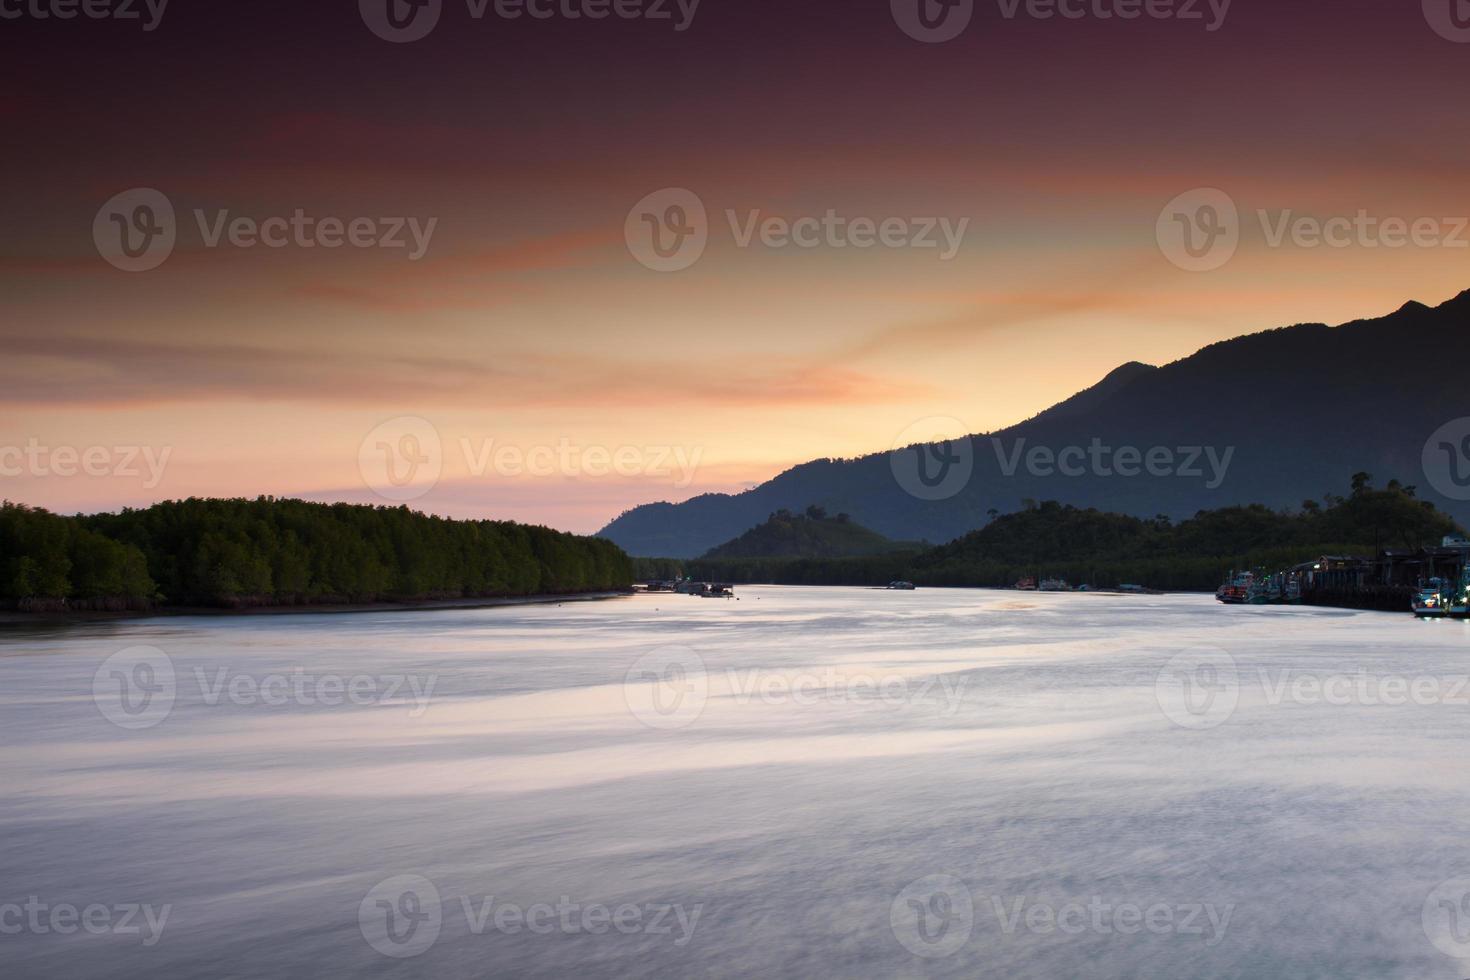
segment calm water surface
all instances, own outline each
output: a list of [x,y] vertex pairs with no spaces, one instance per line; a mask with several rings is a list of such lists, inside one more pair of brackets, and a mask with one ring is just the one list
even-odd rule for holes
[[1208,598],[1041,595],[975,591],[742,588],[740,602],[662,595],[589,603],[432,612],[157,619],[56,630],[0,629],[0,974],[7,978],[380,977],[872,977],[1463,978],[1470,951],[1470,626],[1335,610],[1220,607]]

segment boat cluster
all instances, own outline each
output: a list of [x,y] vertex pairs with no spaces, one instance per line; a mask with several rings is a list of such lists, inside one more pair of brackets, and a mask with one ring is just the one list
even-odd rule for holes
[[662,592],[691,595],[712,598],[734,598],[733,585],[726,583],[701,582],[685,578],[665,581],[652,581],[635,586],[635,591]]
[[1293,571],[1280,572],[1272,574],[1245,571],[1231,573],[1215,594],[1218,601],[1228,604],[1274,605],[1297,605],[1302,603],[1302,577]]

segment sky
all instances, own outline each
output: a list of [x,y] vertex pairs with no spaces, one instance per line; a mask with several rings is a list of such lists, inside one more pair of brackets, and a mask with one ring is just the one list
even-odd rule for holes
[[99,16],[62,17],[67,0],[0,0],[3,237],[0,241],[0,497],[62,512],[99,511],[200,494],[400,503],[451,516],[514,519],[589,533],[638,503],[745,489],[803,460],[878,452],[924,437],[993,430],[1029,417],[1130,361],[1164,364],[1222,339],[1298,322],[1337,323],[1390,312],[1411,299],[1437,304],[1470,286],[1465,108],[1470,41],[1449,0],[1398,3],[1168,0],[976,0],[952,10],[921,0],[489,0],[439,0],[438,18],[401,0],[321,3],[91,0]]

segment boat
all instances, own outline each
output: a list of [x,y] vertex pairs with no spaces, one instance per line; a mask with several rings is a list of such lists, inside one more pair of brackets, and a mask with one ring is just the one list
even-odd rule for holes
[[1450,613],[1451,604],[1446,595],[1446,582],[1437,576],[1426,580],[1422,580],[1412,599],[1412,608],[1416,617],[1423,619],[1437,619],[1446,617]]
[[886,588],[890,590],[911,591],[916,589],[914,583],[906,581],[893,581],[888,584]]
[[1017,581],[1014,588],[1023,591],[1036,591],[1037,587],[1036,579],[1033,577],[1025,577]]
[[1069,592],[1073,589],[1065,579],[1043,579],[1038,586],[1039,591],[1060,592]]
[[1220,602],[1228,604],[1244,604],[1248,601],[1255,577],[1252,572],[1232,572],[1217,591],[1216,598]]
[[1470,618],[1470,565],[1467,565],[1462,571],[1456,583],[1451,588],[1448,598],[1447,614],[1450,618],[1461,619]]

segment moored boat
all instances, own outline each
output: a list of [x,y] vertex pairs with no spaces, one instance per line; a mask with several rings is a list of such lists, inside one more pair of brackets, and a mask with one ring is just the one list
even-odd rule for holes
[[1217,601],[1228,604],[1243,604],[1248,603],[1255,578],[1252,572],[1232,572],[1216,593]]
[[1450,611],[1450,603],[1447,599],[1445,581],[1437,576],[1421,582],[1412,599],[1412,606],[1415,616],[1424,619],[1446,618]]

